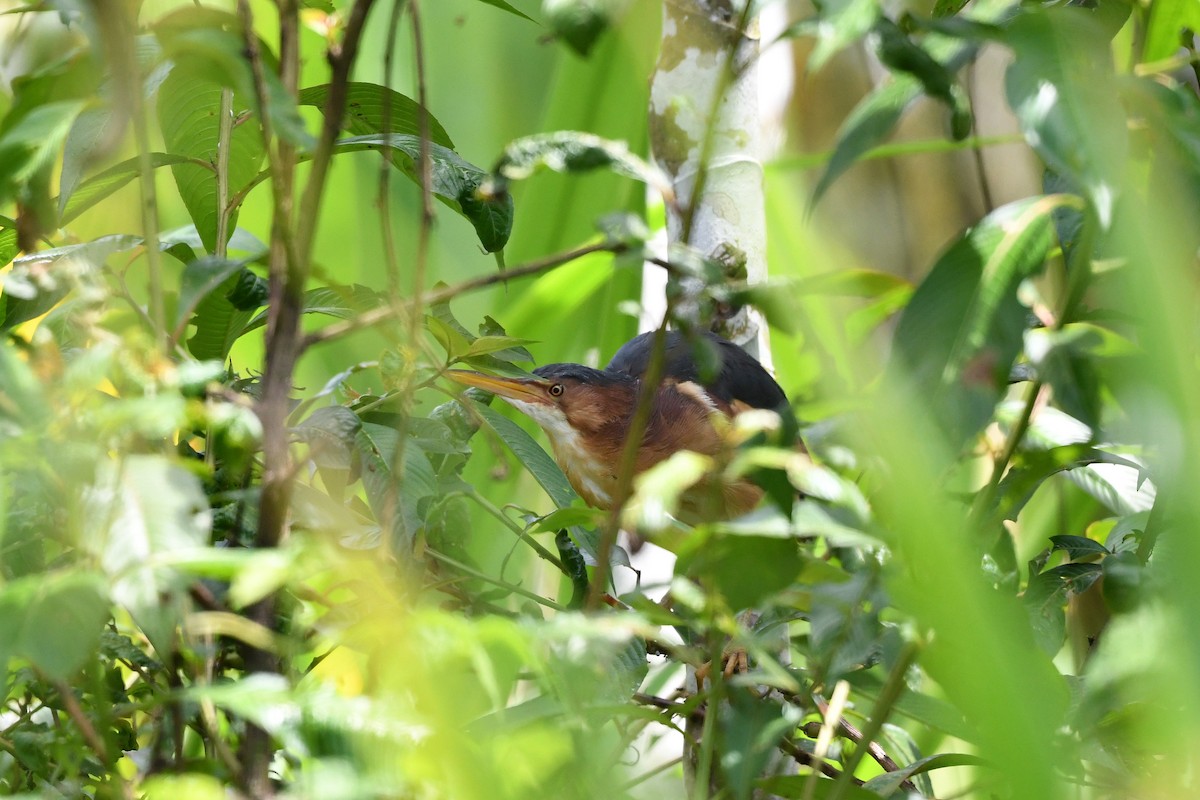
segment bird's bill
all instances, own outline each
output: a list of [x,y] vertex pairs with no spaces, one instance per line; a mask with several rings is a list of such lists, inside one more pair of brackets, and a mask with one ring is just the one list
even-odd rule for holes
[[455,382],[484,390],[505,398],[522,402],[543,404],[547,403],[545,392],[550,383],[539,379],[524,379],[495,376],[467,370],[446,370],[445,375]]

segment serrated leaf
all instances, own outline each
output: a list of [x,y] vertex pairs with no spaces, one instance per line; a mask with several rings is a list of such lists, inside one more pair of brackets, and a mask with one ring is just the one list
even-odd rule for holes
[[1110,552],[1103,544],[1083,536],[1065,535],[1057,535],[1049,537],[1052,544],[1052,550],[1064,550],[1072,560],[1077,560],[1095,555],[1106,555]]
[[339,469],[348,469],[351,465],[351,456],[362,421],[354,412],[342,405],[318,407],[299,425],[292,429],[295,436],[310,445],[310,454],[317,466]]
[[404,446],[402,474],[395,471],[400,435],[395,429],[372,423],[363,423],[356,435],[356,448],[361,461],[361,475],[370,506],[380,524],[388,534],[396,553],[409,553],[422,522],[418,512],[418,503],[437,492],[436,477],[427,457],[413,441],[406,441]]

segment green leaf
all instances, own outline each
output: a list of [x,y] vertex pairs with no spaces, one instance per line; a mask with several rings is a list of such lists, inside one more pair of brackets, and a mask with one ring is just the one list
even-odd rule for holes
[[975,755],[952,753],[944,753],[923,758],[894,771],[876,777],[866,782],[862,787],[882,797],[889,797],[900,790],[902,784],[913,777],[933,770],[951,767],[976,766],[994,766],[985,760]]
[[532,18],[523,13],[504,0],[478,0],[478,2],[500,9],[527,20],[531,22],[536,22]]
[[[421,106],[409,97],[379,85],[360,82],[350,82],[346,88],[346,111],[343,121],[343,129],[357,136],[386,133],[420,137],[419,111]],[[323,110],[328,98],[329,84],[303,88],[299,93],[298,104],[302,106],[313,106]],[[431,114],[426,112],[430,141],[434,144],[453,150],[454,144],[440,122]]]
[[20,187],[29,181],[39,172],[51,166],[60,151],[72,124],[84,108],[83,101],[72,100],[52,103],[34,108],[0,136],[0,204],[6,204],[15,198]]
[[607,168],[617,174],[640,181],[668,196],[671,192],[671,182],[663,172],[630,151],[624,142],[615,142],[589,133],[576,131],[556,131],[522,138],[510,143],[492,170],[493,184],[492,191],[503,193],[507,190],[507,181],[526,179],[542,169],[572,174]]
[[1019,349],[1027,314],[1017,298],[1018,283],[1041,268],[1052,243],[1051,211],[1070,200],[1060,195],[1025,199],[997,209],[957,241],[939,259],[915,293],[898,321],[890,369],[897,380],[911,381],[915,391],[930,399],[954,447],[989,420]]
[[812,194],[809,207],[815,206],[834,181],[866,153],[887,139],[905,112],[922,94],[921,84],[916,78],[906,74],[893,76],[891,80],[876,88],[858,103],[839,129],[835,148]]
[[808,63],[808,69],[813,72],[820,70],[830,58],[850,44],[863,38],[876,22],[881,12],[878,0],[826,0],[820,7],[821,22],[817,29],[818,33],[818,44],[812,51]]
[[[134,157],[115,165],[80,183],[69,193],[64,189],[59,198],[60,223],[65,225],[93,206],[110,196],[125,186],[139,174],[139,157]],[[170,166],[187,162],[189,157],[176,154],[155,152],[149,154],[150,166],[156,169],[163,166]]]
[[1106,555],[1110,552],[1104,545],[1092,539],[1083,536],[1065,535],[1050,536],[1052,544],[1052,550],[1064,550],[1072,560],[1080,560],[1095,555]]
[[894,72],[899,71],[909,74],[919,80],[926,95],[942,102],[951,112],[951,133],[956,140],[962,140],[971,133],[972,118],[970,104],[966,94],[956,82],[954,71],[936,60],[923,46],[912,39],[886,17],[881,17],[873,28],[877,38],[876,50],[882,62]]
[[543,12],[546,23],[556,39],[563,41],[579,56],[586,58],[601,35],[611,27],[610,7],[613,3],[602,0],[543,0]]
[[[472,224],[482,245],[487,252],[496,252],[504,247],[512,230],[513,202],[509,195],[488,190],[484,185],[486,174],[481,169],[461,158],[457,153],[441,145],[429,143],[429,155],[432,165],[432,192],[440,200],[459,212]],[[336,153],[387,148],[394,152],[393,162],[407,175],[415,177],[415,163],[421,157],[420,137],[408,134],[370,134],[340,140],[335,146]]]
[[94,574],[77,572],[30,575],[12,582],[0,590],[0,635],[5,641],[0,646],[0,662],[6,662],[8,655],[22,655],[53,679],[68,681],[98,649],[104,626],[110,618],[110,609],[103,582]]
[[193,261],[186,265],[180,280],[179,300],[174,325],[177,327],[190,317],[201,302],[210,294],[224,285],[232,285],[231,279],[235,274],[244,269],[244,262],[212,257],[204,257]]
[[[174,60],[177,69],[197,70],[219,84],[234,90],[235,94],[257,105],[256,76],[245,53],[246,47],[239,19],[232,14],[209,8],[182,8],[167,15],[155,25],[155,29],[165,57]],[[311,149],[317,143],[305,126],[294,99],[284,86],[278,74],[273,53],[260,37],[257,42],[260,54],[265,62],[261,77],[267,108],[258,110],[258,118],[269,118],[274,135],[302,149]],[[168,90],[165,83],[159,93],[159,103]],[[233,181],[231,172],[231,186],[240,185]]]
[[[382,293],[361,284],[349,284],[318,287],[304,292],[301,308],[301,314],[320,314],[341,319],[349,319],[369,309],[379,306],[385,299]],[[268,310],[263,310],[255,315],[243,328],[240,336],[266,325]]]
[[1088,10],[1064,7],[1047,14],[1028,8],[1011,23],[1005,38],[1015,53],[1005,77],[1006,93],[1028,143],[1052,170],[1083,186],[1102,226],[1110,224],[1128,149],[1127,120],[1118,95],[1112,89],[1114,75],[1108,41],[1095,15]]
[[421,501],[437,492],[436,477],[427,457],[413,441],[405,441],[401,473],[394,469],[399,465],[396,458],[400,435],[395,429],[372,423],[363,423],[354,440],[361,463],[361,473],[369,504],[381,526],[390,532],[391,545],[396,553],[410,554],[416,534],[422,523],[417,509]]
[[698,576],[709,589],[724,597],[730,610],[738,611],[759,606],[770,597],[792,585],[803,569],[804,560],[794,539],[760,536],[745,535],[741,536],[714,536],[699,545],[680,552],[677,569],[690,576]]
[[1200,4],[1191,0],[1164,1],[1149,4],[1148,11],[1149,17],[1146,29],[1142,57],[1143,61],[1152,62],[1168,58],[1176,54],[1181,49],[1185,29],[1189,29],[1193,34],[1200,31]]
[[310,447],[310,456],[318,466],[339,469],[349,469],[358,433],[362,426],[362,421],[354,412],[344,406],[337,405],[317,408],[299,425],[292,429],[293,434],[300,440],[308,443]]
[[1104,582],[1102,588],[1102,594],[1107,605],[1114,613],[1127,613],[1136,609],[1147,591],[1148,577],[1146,567],[1134,552],[1119,552],[1107,556],[1102,563]]
[[[165,145],[170,153],[187,157],[190,161],[211,164],[213,168],[205,168],[196,163],[178,163],[171,167],[179,193],[195,226],[205,250],[210,253],[215,252],[218,217],[216,168],[223,84],[214,78],[208,64],[201,60],[185,60],[177,63],[163,84],[158,96],[157,111]],[[228,175],[230,188],[244,185],[254,179],[264,155],[261,134],[256,124],[240,124],[233,127],[230,138]],[[248,100],[235,92],[232,108],[235,117],[249,110]],[[229,231],[236,227],[237,212],[236,208],[230,213]]]
[[565,509],[581,501],[554,460],[518,425],[491,408],[481,403],[476,403],[475,407],[488,427],[500,437],[552,499],[556,506]]
[[175,326],[178,331],[194,310],[191,321],[195,326],[195,333],[187,342],[189,352],[198,359],[224,361],[234,343],[243,333],[253,311],[238,309],[226,296],[238,284],[238,275],[246,270],[244,261],[234,261],[205,256],[190,263],[185,268],[181,281],[180,296]]
[[1084,444],[1075,443],[1053,447],[1043,450],[1026,450],[1014,455],[1012,468],[1001,481],[997,494],[998,504],[1002,511],[1004,519],[1015,520],[1034,493],[1046,479],[1059,472],[1077,469],[1099,463],[1117,464],[1139,470],[1141,466],[1129,460]]
[[187,585],[174,571],[155,562],[156,557],[203,547],[208,544],[212,515],[202,486],[195,474],[159,455],[130,455],[117,464],[101,463],[94,488],[86,497],[85,528],[79,544],[96,554],[103,572],[110,577],[113,600],[125,606],[150,637],[156,648],[166,647],[177,623],[175,604],[164,600]]
[[463,358],[468,358],[498,353],[533,342],[533,340],[506,336],[488,335],[490,336],[481,336],[469,344],[466,350],[462,355]]
[[[893,706],[896,712],[914,721],[968,742],[978,742],[979,738],[956,708],[942,699],[906,688]],[[875,671],[857,671],[844,676],[858,694],[872,701],[877,701],[884,686],[884,682]]]

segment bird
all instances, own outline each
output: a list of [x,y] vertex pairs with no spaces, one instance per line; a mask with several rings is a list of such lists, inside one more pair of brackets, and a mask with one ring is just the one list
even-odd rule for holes
[[[468,370],[449,370],[444,374],[454,382],[494,393],[536,422],[548,436],[556,460],[574,489],[590,506],[610,510],[616,500],[620,463],[654,345],[655,332],[642,333],[622,346],[603,370],[572,363],[551,363],[535,369],[531,378],[501,377]],[[714,457],[731,449],[726,433],[729,420],[750,409],[769,409],[794,422],[785,392],[759,361],[731,342],[708,331],[691,336],[673,329],[665,334],[663,379],[653,396],[648,420],[633,467],[638,475],[683,449]],[[706,481],[685,495],[677,516],[688,523],[737,517],[758,505],[764,491],[752,481],[740,479],[732,481]],[[705,371],[703,364],[710,363],[715,368]],[[697,343],[703,358],[696,359]]]

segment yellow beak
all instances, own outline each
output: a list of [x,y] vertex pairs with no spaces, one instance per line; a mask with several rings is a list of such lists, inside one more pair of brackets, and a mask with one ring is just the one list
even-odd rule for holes
[[550,383],[537,379],[522,379],[494,376],[468,370],[447,370],[444,375],[455,382],[487,391],[502,397],[528,403],[549,404],[545,393]]

